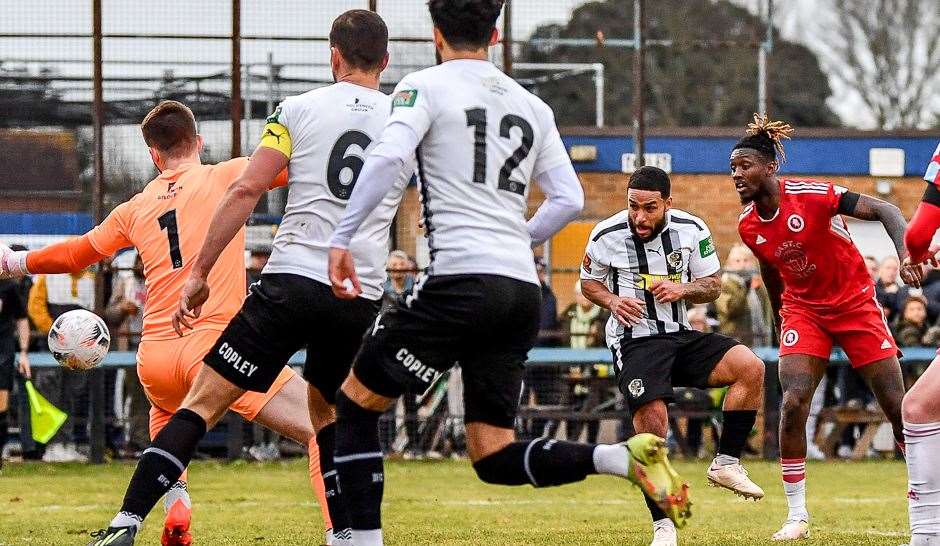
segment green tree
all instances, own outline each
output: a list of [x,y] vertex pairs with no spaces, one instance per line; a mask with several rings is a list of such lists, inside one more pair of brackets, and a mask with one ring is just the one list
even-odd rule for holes
[[[757,53],[755,47],[727,43],[756,44],[762,31],[761,22],[746,10],[724,0],[714,1],[661,0],[647,3],[647,39],[674,40],[670,47],[652,46],[647,49],[646,119],[649,125],[658,127],[743,125],[757,108]],[[825,103],[831,92],[827,77],[814,54],[803,46],[777,38],[769,60],[769,113],[798,126],[836,126],[840,121]],[[605,116],[607,125],[628,125],[632,123],[632,50],[620,47],[548,46],[544,43],[530,42],[523,47],[522,56],[526,62],[602,62],[605,66]],[[537,28],[531,38],[582,38],[602,35],[608,38],[632,38],[633,17],[632,2],[609,0],[589,2],[575,9],[567,25],[548,25]],[[593,123],[594,97],[589,76],[575,76],[567,78],[534,80],[533,90],[554,107],[561,125],[589,125]]]

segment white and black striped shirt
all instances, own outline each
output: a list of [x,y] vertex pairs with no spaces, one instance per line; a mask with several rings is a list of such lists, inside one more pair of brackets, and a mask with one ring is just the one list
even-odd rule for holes
[[627,211],[620,212],[598,224],[591,233],[581,271],[581,279],[604,282],[615,295],[638,298],[645,301],[645,318],[634,327],[625,327],[615,318],[611,316],[606,329],[607,343],[612,348],[618,347],[622,340],[689,329],[684,301],[665,303],[657,302],[649,288],[654,282],[667,279],[679,283],[686,282],[712,275],[721,269],[709,229],[701,219],[681,210],[671,209],[667,213],[667,223],[659,235],[645,243],[634,237],[629,225]]

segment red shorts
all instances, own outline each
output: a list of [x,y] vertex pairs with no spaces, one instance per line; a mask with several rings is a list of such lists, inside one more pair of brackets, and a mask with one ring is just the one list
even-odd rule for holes
[[833,344],[841,346],[854,369],[900,354],[886,321],[881,306],[873,298],[850,311],[815,309],[797,304],[785,304],[781,310],[782,325],[779,355],[802,354],[829,360]]

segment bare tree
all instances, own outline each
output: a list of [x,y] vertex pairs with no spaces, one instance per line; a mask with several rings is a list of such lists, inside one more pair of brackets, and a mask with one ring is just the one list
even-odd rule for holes
[[940,3],[936,0],[828,0],[831,6],[831,19],[820,27],[820,34],[827,47],[822,53],[831,74],[857,92],[880,129],[925,127],[935,122],[940,108],[940,34]]

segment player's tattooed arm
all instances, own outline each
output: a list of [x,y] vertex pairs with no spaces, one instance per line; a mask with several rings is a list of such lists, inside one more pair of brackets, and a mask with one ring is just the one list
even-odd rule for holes
[[[907,253],[904,243],[904,234],[907,227],[907,223],[899,208],[892,204],[877,198],[852,192],[845,192],[840,199],[838,212],[857,219],[881,222],[892,241],[900,258],[906,258]],[[900,272],[901,276],[905,283],[919,288],[923,274],[923,268],[906,261]]]
[[763,261],[759,261],[762,282],[766,288],[771,305],[776,330],[779,332],[780,320],[780,310],[782,306],[782,294],[784,286],[783,282],[778,270],[771,265]]
[[709,276],[696,279],[683,285],[684,289],[683,298],[693,304],[702,304],[711,302],[717,299],[720,294],[721,288],[720,271],[714,274]]

